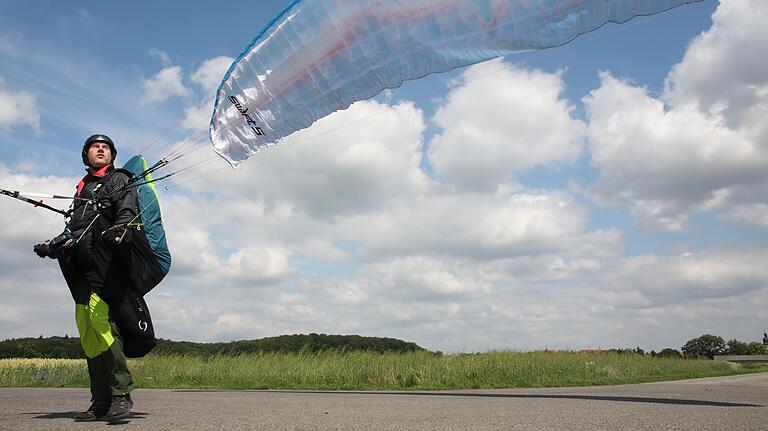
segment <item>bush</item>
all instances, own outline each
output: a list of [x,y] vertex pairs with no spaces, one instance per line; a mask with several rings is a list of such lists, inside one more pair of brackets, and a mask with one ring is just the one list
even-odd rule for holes
[[727,354],[734,355],[749,355],[749,346],[747,343],[734,339],[727,341]]
[[768,355],[768,346],[757,342],[752,342],[748,344],[748,349],[746,354],[753,355]]
[[725,342],[722,337],[709,334],[705,334],[699,337],[689,340],[682,348],[683,353],[688,357],[695,358],[706,357],[712,359],[716,355],[720,355],[726,352],[727,347]]
[[660,351],[657,355],[658,357],[667,358],[679,358],[682,356],[681,352],[675,349],[671,348],[664,348],[664,349]]

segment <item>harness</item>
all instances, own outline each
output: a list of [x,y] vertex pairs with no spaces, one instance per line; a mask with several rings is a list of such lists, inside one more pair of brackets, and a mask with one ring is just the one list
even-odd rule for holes
[[[75,237],[77,243],[89,232],[93,229],[100,233],[118,227],[126,227],[140,225],[133,223],[127,223],[120,226],[113,226],[116,215],[111,213],[110,209],[113,205],[111,198],[111,194],[106,194],[105,184],[118,172],[125,174],[129,178],[133,177],[131,172],[118,168],[113,168],[102,177],[86,182],[89,178],[95,176],[90,174],[82,179],[78,186],[77,196],[79,199],[74,200],[70,209],[72,216],[70,223],[74,225],[75,229],[72,233]],[[90,206],[95,214],[83,229],[82,222]],[[81,194],[93,183],[95,184],[90,192],[90,197],[86,199],[80,198]],[[81,210],[82,212],[78,217],[78,214]]]

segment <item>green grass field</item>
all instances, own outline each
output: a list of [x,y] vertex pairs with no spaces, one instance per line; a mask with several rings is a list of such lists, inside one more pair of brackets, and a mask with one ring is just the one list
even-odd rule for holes
[[[328,351],[319,353],[275,353],[205,358],[194,356],[154,356],[128,361],[138,388],[268,389],[369,390],[422,390],[607,385],[729,375],[768,371],[768,366],[742,366],[724,362],[656,358],[647,356],[611,353],[541,352],[522,353],[512,352],[493,352],[478,354],[437,355],[426,352],[404,353],[338,352]],[[89,387],[85,360],[56,359],[1,359],[0,364],[0,387]]]

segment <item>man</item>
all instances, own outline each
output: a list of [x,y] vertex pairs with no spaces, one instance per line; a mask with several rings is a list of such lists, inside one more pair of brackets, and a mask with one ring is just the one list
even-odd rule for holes
[[128,417],[133,404],[130,395],[134,385],[123,350],[123,338],[115,321],[117,307],[109,304],[120,304],[128,282],[124,265],[127,244],[131,241],[132,232],[130,226],[137,218],[136,192],[134,187],[125,187],[130,178],[130,174],[113,166],[117,150],[111,139],[105,135],[93,135],[85,141],[82,152],[82,159],[88,173],[78,184],[70,220],[62,234],[52,240],[35,246],[34,251],[41,257],[57,258],[76,305],[76,323],[87,360],[92,403],[88,409],[75,415],[75,421],[114,420]]

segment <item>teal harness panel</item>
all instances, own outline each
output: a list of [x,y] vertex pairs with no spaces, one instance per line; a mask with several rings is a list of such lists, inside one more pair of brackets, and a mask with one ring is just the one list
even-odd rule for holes
[[[137,186],[138,206],[139,215],[153,254],[162,270],[164,275],[169,272],[171,264],[171,255],[167,245],[165,232],[162,221],[160,207],[159,196],[157,190],[152,182]],[[142,175],[148,168],[147,164],[142,156],[138,155],[130,159],[123,168],[133,174],[134,177],[143,177],[139,182],[152,181],[151,174]]]

